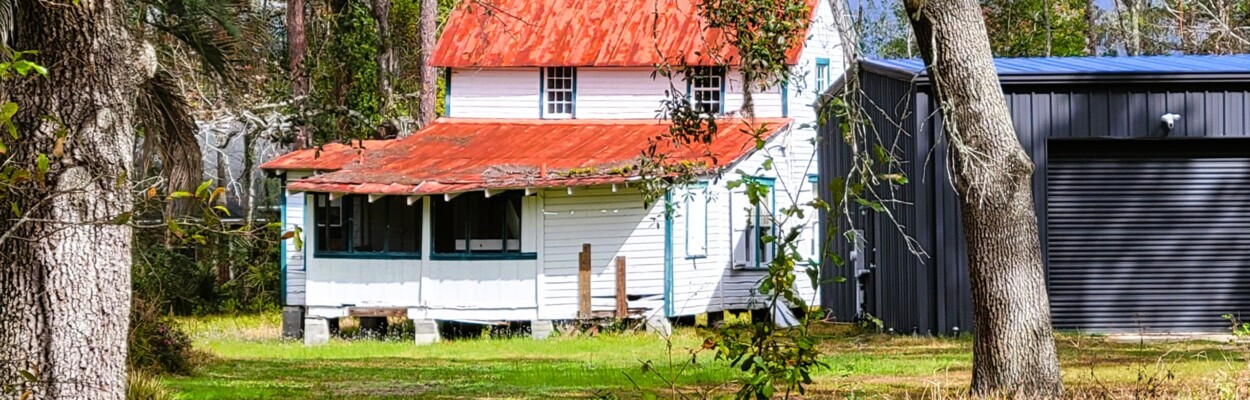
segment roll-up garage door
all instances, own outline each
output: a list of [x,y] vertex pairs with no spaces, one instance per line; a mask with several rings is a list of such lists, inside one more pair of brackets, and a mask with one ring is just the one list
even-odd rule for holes
[[1220,316],[1232,313],[1250,321],[1250,142],[1238,139],[1150,140],[1050,141],[1046,178],[1046,233],[1050,298],[1055,328],[1103,331],[1197,332],[1227,330],[1230,324]]

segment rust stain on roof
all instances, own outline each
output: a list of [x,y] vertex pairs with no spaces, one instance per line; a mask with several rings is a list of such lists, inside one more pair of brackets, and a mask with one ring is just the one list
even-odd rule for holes
[[[699,13],[697,0],[493,0],[489,2],[464,2],[453,11],[442,33],[432,59],[433,65],[441,67],[533,67],[550,66],[649,67],[661,64],[700,66],[731,65],[736,63],[737,51],[729,45],[719,29],[708,29]],[[797,64],[804,40],[798,40],[787,54],[791,64]],[[807,0],[808,7],[813,13],[819,0]]]
[[[288,183],[290,190],[320,192],[404,195],[451,193],[475,190],[573,186],[627,182],[636,178],[639,158],[652,140],[669,132],[670,123],[651,120],[531,120],[451,119],[443,118],[407,138],[382,141],[366,141],[364,149],[343,145],[326,146],[318,155],[316,149],[299,150],[261,165],[266,170],[304,170],[333,171]],[[725,167],[754,151],[754,138],[747,133],[753,126],[767,128],[766,138],[788,128],[792,120],[787,118],[756,119],[754,126],[743,120],[721,120],[711,144],[677,147],[665,145],[658,147],[670,162],[691,164],[713,169]]]

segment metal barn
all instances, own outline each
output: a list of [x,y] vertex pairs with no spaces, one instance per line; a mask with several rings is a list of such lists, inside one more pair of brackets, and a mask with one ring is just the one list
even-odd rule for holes
[[[1105,332],[1200,332],[1228,330],[1229,324],[1221,315],[1232,314],[1250,319],[1250,55],[1192,56],[997,59],[995,63],[1020,140],[1036,165],[1033,185],[1054,324],[1057,329]],[[972,328],[968,271],[958,202],[948,176],[941,120],[936,114],[933,88],[920,60],[861,61],[859,91],[876,132],[874,141],[899,159],[910,183],[880,190],[898,201],[889,205],[898,223],[889,222],[882,214],[863,209],[853,219],[865,242],[852,252],[844,239],[833,239],[848,262],[840,267],[824,262],[826,278],[822,302],[840,321],[873,316],[895,333],[954,334]],[[829,121],[821,128],[821,188],[847,172],[849,153],[837,130],[837,121]],[[907,249],[907,236],[928,256],[917,256]]]

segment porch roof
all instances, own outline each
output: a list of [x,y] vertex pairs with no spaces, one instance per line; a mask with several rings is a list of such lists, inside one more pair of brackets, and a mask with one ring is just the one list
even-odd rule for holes
[[717,120],[718,131],[709,143],[697,143],[675,146],[666,137],[671,125],[668,121],[646,120],[522,120],[442,118],[407,138],[331,145],[288,153],[262,165],[265,170],[311,170],[323,173],[287,183],[291,191],[412,196],[473,191],[597,185],[627,182],[638,179],[640,157],[653,141],[670,165],[682,164],[710,173],[740,160],[755,150],[754,132],[761,129],[765,140],[790,126],[790,118],[728,119]]

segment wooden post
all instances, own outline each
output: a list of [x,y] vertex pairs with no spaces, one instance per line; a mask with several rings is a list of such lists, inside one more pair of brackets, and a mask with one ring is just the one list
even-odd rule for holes
[[584,242],[582,251],[579,255],[578,286],[579,318],[591,318],[591,245]]
[[615,296],[616,304],[616,310],[615,317],[619,319],[623,319],[628,317],[628,304],[626,292],[626,260],[625,256],[618,256],[616,259],[616,268],[615,272],[616,282]]

